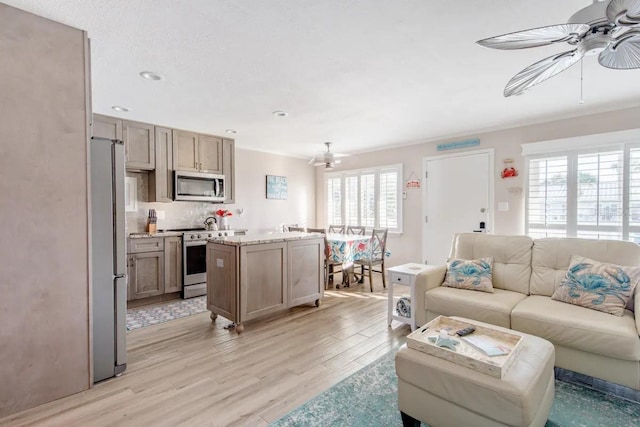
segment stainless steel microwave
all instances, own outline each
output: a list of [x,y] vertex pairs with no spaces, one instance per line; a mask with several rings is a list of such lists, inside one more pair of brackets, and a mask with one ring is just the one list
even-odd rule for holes
[[195,172],[174,171],[174,200],[181,201],[225,202],[225,179],[224,175]]

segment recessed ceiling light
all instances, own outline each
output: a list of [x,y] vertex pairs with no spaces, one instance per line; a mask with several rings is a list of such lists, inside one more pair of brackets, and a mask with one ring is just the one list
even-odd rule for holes
[[164,80],[164,76],[161,75],[155,72],[149,71],[144,71],[139,73],[140,76],[146,79],[156,81]]
[[280,117],[284,117],[288,116],[288,113],[284,111],[274,111],[272,114],[275,116]]
[[226,133],[232,134],[236,134],[239,132],[233,129],[228,129],[227,128]]
[[111,108],[116,111],[121,112],[129,112],[130,110],[129,108],[121,106],[112,106]]

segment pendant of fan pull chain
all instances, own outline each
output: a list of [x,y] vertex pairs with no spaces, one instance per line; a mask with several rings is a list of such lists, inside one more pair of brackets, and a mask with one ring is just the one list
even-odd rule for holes
[[545,58],[527,67],[513,77],[507,84],[504,90],[504,97],[520,95],[534,86],[560,73],[580,61],[583,57],[598,55],[598,61],[602,66],[612,69],[640,69],[640,0],[611,0],[597,1],[578,11],[570,17],[567,23],[548,26],[510,33],[477,41],[479,45],[489,48],[504,50],[524,49],[562,43],[566,43],[573,47],[571,50]]

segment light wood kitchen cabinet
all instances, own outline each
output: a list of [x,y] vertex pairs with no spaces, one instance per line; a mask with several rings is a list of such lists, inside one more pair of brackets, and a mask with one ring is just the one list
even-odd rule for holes
[[123,121],[122,127],[123,139],[125,147],[125,165],[127,169],[146,170],[153,170],[155,167],[155,138],[154,125],[150,124],[130,121]]
[[164,272],[165,278],[164,289],[164,293],[169,293],[182,291],[183,280],[182,271],[182,237],[178,236],[174,237],[166,237],[164,240]]
[[130,299],[138,299],[164,294],[165,273],[164,264],[164,252],[149,252],[133,254],[128,257],[128,277],[129,295]]
[[199,154],[198,153],[199,170],[202,172],[219,174],[223,172],[222,167],[222,154],[223,142],[222,138],[208,135],[198,135],[199,146],[198,150]]
[[179,130],[173,130],[173,142],[174,146],[173,155],[174,170],[192,171],[211,173],[222,173],[222,138],[208,135],[201,135],[196,133]]
[[175,170],[192,171],[198,171],[198,134],[196,133],[179,130],[173,130],[173,161]]
[[167,128],[156,126],[154,130],[155,138],[155,170],[149,175],[149,202],[173,202],[173,134],[172,130]]
[[92,136],[110,139],[123,140],[123,124],[121,119],[95,114],[94,113],[92,123]]
[[288,300],[287,285],[287,265],[288,261],[287,252],[287,242],[245,246],[240,248],[240,289],[240,306],[241,318],[246,321],[282,310],[287,307]]
[[235,173],[234,169],[235,163],[235,142],[231,139],[223,139],[222,148],[222,168],[225,178],[225,203],[235,203]]
[[207,308],[212,312],[211,317],[214,321],[219,314],[236,323],[236,332],[243,332],[243,322],[254,319],[302,304],[311,303],[319,304],[324,292],[324,241],[322,237],[311,236],[303,238],[293,234],[283,233],[274,235],[239,236],[229,237],[222,242],[210,241],[207,245]]

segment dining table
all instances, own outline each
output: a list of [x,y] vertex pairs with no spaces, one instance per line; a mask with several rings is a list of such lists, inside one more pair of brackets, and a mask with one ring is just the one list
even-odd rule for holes
[[343,282],[344,286],[349,286],[349,274],[353,269],[354,261],[364,259],[368,254],[368,250],[369,242],[371,237],[364,235],[332,233],[326,234],[327,247],[327,258],[330,263],[337,263],[342,264],[343,276]]

